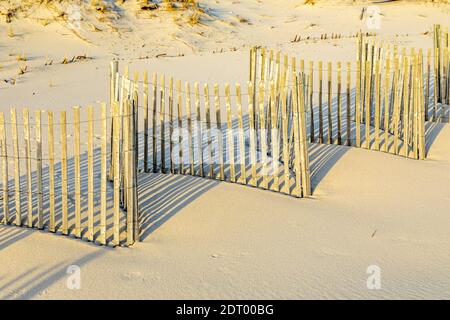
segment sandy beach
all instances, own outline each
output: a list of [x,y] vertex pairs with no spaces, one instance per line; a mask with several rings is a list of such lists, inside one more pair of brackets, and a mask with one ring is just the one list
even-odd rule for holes
[[[415,160],[381,152],[337,145],[309,144],[310,150],[328,156],[322,161],[311,161],[312,197],[300,199],[241,185],[182,175],[139,174],[139,202],[144,220],[153,214],[159,218],[144,226],[142,240],[129,248],[110,248],[37,230],[0,225],[0,299],[450,299],[450,239],[450,125],[446,123],[426,123],[427,156],[426,160]],[[256,45],[271,48],[306,60],[353,61],[356,55],[356,39],[350,36],[359,31],[369,32],[363,9],[375,4],[381,13],[381,27],[376,30],[379,39],[394,45],[427,49],[433,46],[433,24],[450,27],[450,5],[444,2],[398,1],[374,3],[378,1],[316,1],[316,5],[304,5],[303,1],[281,0],[200,0],[198,9],[192,8],[141,10],[137,1],[130,0],[109,9],[96,9],[88,1],[72,7],[82,18],[69,14],[63,19],[56,19],[58,10],[68,10],[66,6],[31,6],[17,11],[9,24],[5,12],[15,5],[0,1],[0,110],[8,114],[10,107],[61,111],[76,105],[85,106],[109,100],[109,64],[112,59],[119,60],[120,70],[158,72],[183,80],[222,84],[248,81],[249,48]],[[80,266],[82,287],[78,290],[67,289],[67,268],[72,265]],[[368,268],[374,265],[381,270],[381,288],[373,291],[367,287]],[[342,34],[342,39],[320,39],[322,34]],[[293,42],[299,34],[302,40]]]

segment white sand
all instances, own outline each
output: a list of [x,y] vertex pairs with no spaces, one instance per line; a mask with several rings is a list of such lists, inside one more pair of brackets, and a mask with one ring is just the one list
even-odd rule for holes
[[[417,161],[373,151],[335,146],[321,146],[331,157],[321,168],[313,167],[314,196],[310,199],[298,199],[242,186],[190,177],[153,175],[144,177],[153,187],[146,189],[141,205],[147,214],[162,215],[159,223],[147,230],[144,241],[131,248],[108,249],[60,236],[11,227],[0,226],[0,298],[70,299],[75,298],[423,298],[450,298],[448,272],[450,268],[450,195],[450,125],[437,125],[430,136],[437,136],[430,148],[427,161]],[[137,20],[131,12],[115,23],[124,29],[119,33],[81,31],[82,35],[93,44],[82,41],[62,25],[54,23],[44,27],[29,19],[14,22],[15,38],[2,37],[0,44],[0,109],[6,111],[10,106],[61,109],[77,104],[82,105],[108,99],[108,61],[117,54],[126,61],[131,61],[132,70],[164,71],[181,79],[226,82],[245,81],[247,77],[247,46],[262,44],[304,57],[328,60],[354,60],[355,39],[289,43],[297,35],[319,35],[324,32],[353,33],[366,25],[358,19],[363,5],[333,5],[300,6],[301,1],[203,1],[218,18],[196,26],[178,25],[170,18],[177,13],[155,13],[158,17]],[[380,33],[393,43],[426,48],[432,46],[430,31],[433,23],[449,24],[449,5],[399,3],[380,4],[384,18]],[[81,266],[82,290],[68,290],[66,268],[73,264]],[[381,268],[382,290],[368,290],[366,268],[373,263]],[[29,58],[27,74],[17,77],[15,86],[2,81],[16,76],[18,65],[14,55],[23,53]],[[59,63],[65,57],[85,54],[95,59],[64,65]],[[176,55],[183,53],[185,57],[154,58],[161,53]],[[249,20],[251,25],[236,21],[236,15]],[[6,35],[7,25],[1,22],[0,33]],[[53,66],[44,66],[45,60],[54,60]],[[148,55],[151,59],[136,59]],[[223,49],[225,53],[212,53]]]

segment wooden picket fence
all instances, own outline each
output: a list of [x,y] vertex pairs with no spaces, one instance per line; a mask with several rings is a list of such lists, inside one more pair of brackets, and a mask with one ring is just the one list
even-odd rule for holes
[[406,50],[379,43],[360,34],[358,38],[357,60],[353,62],[340,62],[306,61],[302,60],[296,65],[296,59],[268,49],[255,47],[250,50],[250,83],[279,81],[280,74],[298,70],[300,77],[304,78],[307,134],[310,142],[352,146],[392,153],[415,159],[424,159],[426,155],[425,144],[425,121],[442,122],[448,121],[449,62],[448,55],[448,32],[444,33],[436,26],[435,37],[436,48],[433,61],[431,48],[427,53],[426,68],[422,50]]
[[[138,147],[138,170],[145,172],[154,172],[186,174],[246,185],[279,192],[297,197],[305,197],[311,195],[308,148],[306,137],[304,91],[304,80],[295,73],[283,75],[282,83],[272,82],[268,85],[262,81],[255,85],[249,82],[242,91],[241,84],[236,84],[233,89],[227,83],[222,89],[215,83],[211,91],[208,84],[201,85],[196,81],[192,88],[190,82],[183,83],[163,75],[154,74],[149,82],[147,71],[141,75],[134,73],[133,83],[142,85],[135,87],[134,97],[139,97],[139,107],[141,111],[140,133],[143,148]],[[111,81],[114,87],[129,76],[129,71],[125,69],[124,75],[112,77]],[[112,75],[117,71],[117,60],[111,64]]]
[[[434,121],[440,117],[448,122],[450,117],[446,113],[450,104],[450,64],[449,37],[448,28],[444,29],[439,25],[435,25],[434,28],[433,38],[434,68],[433,67],[434,75],[434,83],[437,83],[434,96],[434,108],[432,111],[432,115],[431,119]],[[441,111],[439,115],[436,109],[439,104],[441,105]],[[430,63],[428,63],[428,68],[430,68]],[[446,105],[447,110],[443,109]],[[430,53],[427,54],[430,58]],[[427,79],[428,83],[431,80]]]
[[[124,97],[123,112],[119,114],[116,104],[112,116],[108,114],[106,104],[102,103],[99,108],[89,107],[85,110],[79,107],[74,107],[71,113],[64,111],[59,112],[59,122],[55,122],[53,111],[36,111],[31,121],[28,109],[23,109],[21,118],[17,113],[16,108],[11,108],[9,120],[0,111],[0,145],[2,168],[0,219],[1,224],[29,227],[82,239],[104,245],[131,245],[139,239],[137,208],[133,208],[137,200],[136,183],[122,184],[125,177],[131,181],[137,181],[135,172],[124,167],[124,162],[134,158],[132,133],[133,129],[131,99]],[[114,130],[111,136],[114,148],[114,156],[123,174],[115,179],[113,184],[108,182],[108,127],[109,120],[113,121],[117,129],[122,122],[127,130]],[[127,148],[122,145],[123,141],[130,141]],[[73,117],[71,121],[66,120],[68,115]],[[100,112],[100,117],[94,116]],[[123,201],[128,196],[128,202]]]

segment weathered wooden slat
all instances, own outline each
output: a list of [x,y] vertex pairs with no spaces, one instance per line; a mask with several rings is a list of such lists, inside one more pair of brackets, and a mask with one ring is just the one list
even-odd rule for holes
[[203,154],[203,140],[202,125],[200,99],[200,93],[198,81],[194,83],[195,98],[196,120],[196,125],[197,129],[196,132],[197,138],[198,158],[199,162],[198,164],[199,168],[198,170],[198,174],[200,177],[204,177]]
[[228,82],[225,86],[226,105],[227,115],[227,142],[228,146],[227,146],[229,158],[228,160],[229,162],[230,182],[236,182],[235,162],[234,141],[233,122],[231,110],[231,105],[230,88]]
[[219,179],[223,181],[225,178],[224,166],[223,141],[222,127],[221,118],[220,102],[219,93],[219,88],[218,83],[214,84],[214,96],[216,113],[217,135],[218,151],[219,173]]
[[251,169],[251,178],[249,184],[252,186],[257,186],[258,181],[257,172],[257,162],[256,151],[255,120],[254,122],[255,116],[255,111],[254,90],[253,83],[249,81],[247,85],[248,85],[248,106],[249,128],[249,149]]
[[155,72],[152,77],[152,93],[153,91],[152,100],[152,153],[153,171],[154,173],[158,172],[157,150],[157,80],[157,75]]
[[47,127],[48,145],[48,155],[49,161],[48,166],[49,166],[48,170],[49,174],[49,228],[50,232],[56,232],[55,201],[55,177],[54,154],[54,137],[53,112],[48,110],[47,115],[47,119],[48,123]]
[[37,185],[37,202],[38,224],[38,228],[42,230],[44,226],[43,205],[43,183],[42,178],[43,180],[42,163],[42,139],[41,116],[41,111],[38,109],[35,113],[35,133],[36,151]]
[[242,99],[241,96],[241,88],[240,84],[236,83],[235,87],[236,91],[236,101],[238,117],[238,135],[239,141],[240,171],[240,175],[238,181],[239,183],[246,184],[247,179],[246,170],[246,162],[245,139],[245,135],[243,123]]
[[3,219],[1,223],[5,224],[9,223],[9,185],[8,162],[7,142],[6,135],[7,137],[6,131],[4,113],[0,111],[0,137],[2,165],[2,180],[3,194],[2,192],[3,198]]
[[68,182],[67,161],[67,139],[66,112],[61,110],[60,115],[60,133],[61,155],[61,189],[62,213],[61,220],[62,218],[61,227],[61,233],[67,235],[68,233],[68,187],[67,180]]
[[209,164],[209,170],[208,177],[210,178],[214,178],[214,168],[213,147],[212,133],[211,130],[212,130],[211,125],[211,115],[213,112],[212,107],[210,101],[208,84],[204,84],[204,88],[205,110],[206,114],[207,136],[207,140],[208,138],[207,144],[208,148]]
[[[92,106],[88,106],[87,110],[88,112],[88,129],[87,138],[88,144],[87,148],[88,158],[88,166],[87,170],[88,182],[88,227],[86,236],[89,241],[93,241],[94,239],[94,171],[94,112]],[[113,139],[113,145],[111,146],[113,153],[112,157],[114,165],[113,167],[114,169],[112,176],[114,180],[119,179],[120,172],[119,171],[116,177],[116,166],[119,167],[119,163],[114,155],[118,151],[119,146],[115,144]],[[115,121],[115,115],[117,103],[113,101],[112,123],[113,129],[113,135],[117,130],[117,121]]]
[[74,235],[79,238],[81,235],[81,186],[80,163],[80,111],[79,107],[73,107],[74,117],[74,163],[75,191],[74,189],[75,197],[75,224]]
[[187,81],[185,85],[186,89],[186,113],[187,117],[188,133],[188,140],[189,158],[190,170],[189,174],[191,175],[195,175],[194,164],[194,157],[193,142],[192,121],[191,101],[190,94],[190,85]]
[[34,226],[33,207],[33,196],[32,179],[31,156],[31,140],[30,135],[29,116],[29,112],[27,108],[23,110],[23,114],[24,128],[23,126],[24,141],[26,168],[26,175],[27,197],[27,226],[31,228]]
[[[149,112],[148,81],[148,72],[144,70],[143,79],[143,97],[144,119],[144,172],[148,172],[149,171],[148,166],[148,153],[149,151],[148,144],[149,116]],[[115,123],[114,120],[113,123]],[[113,133],[112,136],[114,135]]]

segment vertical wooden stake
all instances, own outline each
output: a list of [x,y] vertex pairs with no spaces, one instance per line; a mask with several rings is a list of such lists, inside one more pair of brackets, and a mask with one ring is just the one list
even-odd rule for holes
[[204,92],[205,106],[206,116],[207,134],[208,144],[207,142],[208,147],[209,163],[209,172],[208,177],[210,178],[214,178],[214,167],[213,150],[212,145],[213,141],[212,140],[211,123],[211,119],[212,107],[210,103],[209,93],[209,89],[208,84],[204,84]]
[[188,145],[189,151],[190,175],[195,175],[194,166],[194,156],[192,136],[192,115],[191,106],[190,89],[190,85],[187,81],[185,85],[186,89],[186,110],[188,129]]
[[251,172],[251,178],[249,184],[256,187],[258,182],[257,173],[257,166],[256,147],[255,124],[254,117],[255,111],[254,90],[252,82],[248,81],[248,106],[249,128],[250,152]]
[[184,170],[183,151],[183,133],[184,135],[182,121],[183,123],[182,106],[181,84],[181,80],[178,80],[176,84],[177,92],[177,102],[178,124],[178,133],[179,155],[179,172],[180,174],[184,174]]
[[268,178],[267,143],[267,134],[266,136],[267,131],[265,127],[265,112],[264,108],[265,100],[265,89],[264,84],[261,80],[259,83],[259,114],[260,128],[261,138],[260,142],[261,148],[261,156],[262,166],[261,170],[262,176],[262,181],[261,186],[264,190],[268,188]]
[[33,198],[32,179],[31,156],[31,147],[29,121],[29,113],[28,109],[23,109],[24,131],[24,141],[25,151],[26,169],[27,201],[27,226],[31,228],[33,225]]
[[294,133],[294,160],[295,180],[295,184],[296,188],[294,189],[293,194],[298,197],[301,197],[302,193],[301,166],[300,138],[300,131],[299,124],[300,126],[299,118],[299,114],[298,101],[299,103],[298,94],[298,88],[297,83],[298,85],[297,77],[294,71],[292,74],[292,80],[293,88],[292,86],[293,98],[293,111]]
[[371,61],[367,60],[365,64],[365,106],[364,104],[365,112],[365,148],[370,149],[371,145],[371,134],[370,130],[371,120],[371,89],[372,81],[371,83],[372,71],[371,73],[372,68]]
[[[88,225],[87,238],[90,242],[94,240],[94,130],[93,107],[89,105],[87,109],[88,113],[88,138],[87,136],[88,144],[87,148],[88,154],[88,174]],[[116,177],[116,167],[119,168],[119,161],[116,161],[115,153],[119,151],[119,146],[115,144],[113,139],[113,144],[111,147],[113,151],[112,157],[114,165],[114,170],[113,174],[114,180],[119,179],[120,171],[118,173]],[[113,131],[113,135],[118,131],[115,111],[117,103],[114,100],[113,105],[112,119]]]
[[[122,119],[120,113],[119,105],[116,104],[114,107],[114,129],[113,134],[114,154],[115,162],[118,165],[114,167],[115,171],[114,178],[114,185],[113,214],[114,224],[116,224],[118,220],[120,224],[120,187],[121,189],[120,180],[120,159],[121,161],[120,152],[120,141],[121,125]],[[102,216],[101,221],[102,219],[101,226],[106,225],[106,216]],[[101,236],[104,245],[106,242],[104,236]],[[106,234],[106,230],[104,229],[104,233]],[[125,131],[124,134],[128,134]]]
[[356,147],[360,147],[361,145],[361,88],[362,90],[361,83],[361,61],[357,61],[356,64],[356,82],[355,103],[355,126],[356,142],[355,140]]
[[152,77],[152,89],[153,93],[152,98],[152,151],[153,159],[152,157],[153,165],[153,171],[154,173],[158,172],[157,151],[157,75],[155,72]]
[[217,134],[218,150],[219,171],[219,179],[223,181],[225,178],[224,168],[223,139],[222,133],[221,114],[220,108],[219,91],[219,87],[217,83],[215,83],[214,86],[215,105],[216,111]]
[[338,72],[337,76],[338,80],[337,89],[337,143],[338,145],[342,145],[342,103],[341,99],[342,79],[342,67],[341,62],[337,62],[337,72]]
[[290,162],[288,143],[288,125],[287,116],[286,93],[286,86],[283,84],[281,95],[282,109],[282,130],[283,152],[284,178],[284,183],[283,192],[286,194],[290,194],[290,175],[289,160]]
[[[333,139],[332,134],[333,136],[332,129],[333,126],[332,121],[332,63],[328,61],[328,134],[327,141],[328,145],[333,143]],[[303,87],[303,81],[302,83],[302,89]]]
[[309,82],[308,92],[309,92],[310,113],[310,140],[311,142],[315,142],[315,130],[314,119],[313,98],[313,88],[314,82],[313,78],[314,72],[314,62],[310,60],[309,67],[310,71]]
[[376,60],[375,73],[375,116],[374,120],[375,132],[375,141],[374,148],[377,150],[381,149],[380,148],[380,80],[381,75],[380,70],[380,60]]
[[194,85],[195,97],[195,101],[197,128],[197,143],[198,149],[199,169],[198,174],[200,177],[204,177],[203,158],[203,139],[201,114],[200,103],[200,95],[199,86],[198,82],[195,82]]
[[[318,94],[319,106],[319,143],[323,143],[324,139],[323,138],[323,105],[322,101],[323,93],[322,94],[323,88],[323,62],[319,60],[319,90]],[[297,104],[297,109],[298,107],[298,102]]]
[[68,187],[67,183],[68,179],[67,168],[67,139],[66,116],[66,112],[61,110],[60,115],[60,132],[61,154],[61,189],[62,213],[62,217],[61,232],[66,235],[68,234]]
[[[100,217],[100,243],[104,245],[106,244],[107,221],[106,220],[107,200],[106,185],[107,181],[106,177],[107,167],[106,159],[107,151],[107,123],[106,104],[101,102],[101,174],[101,201],[100,210],[101,208]],[[114,244],[119,245],[119,237],[118,233],[119,227],[116,223],[118,222],[114,216]]]
[[279,191],[279,151],[280,151],[278,143],[279,143],[279,137],[277,125],[277,115],[275,103],[276,103],[276,99],[275,86],[274,81],[270,81],[270,101],[271,107],[270,105],[271,115],[271,130],[272,152],[272,163],[273,163],[272,167],[274,179],[272,186],[272,190]]
[[3,112],[0,112],[0,135],[2,163],[2,174],[3,196],[3,212],[4,214],[2,223],[7,224],[9,223],[9,185],[8,162],[7,145],[6,134],[5,121]]
[[[173,79],[174,78],[170,77],[169,82],[169,147],[170,169],[170,173],[174,174],[174,161],[173,157],[174,147],[173,141],[174,142],[173,136],[174,128],[174,120],[173,107],[174,103],[173,98]],[[136,144],[138,144],[138,141],[136,141]],[[138,128],[135,129],[138,130]]]
[[38,228],[42,230],[44,225],[43,216],[43,187],[42,176],[43,178],[42,169],[42,140],[41,117],[41,111],[39,110],[35,112],[35,129],[36,151],[36,155],[37,177],[37,196],[38,196],[37,200],[38,222]]
[[148,172],[149,171],[148,166],[148,138],[149,116],[149,109],[148,88],[148,72],[144,70],[143,81],[143,97],[144,119],[144,172]]
[[346,70],[347,76],[346,97],[346,107],[347,105],[346,112],[346,143],[344,143],[348,146],[351,146],[351,64],[349,61],[347,64],[347,72]]
[[49,170],[49,213],[50,217],[49,228],[50,232],[56,232],[55,225],[55,178],[54,155],[54,141],[53,112],[48,110],[47,114],[48,128],[47,126],[48,134],[48,147],[49,167],[48,172]]
[[160,135],[161,157],[161,171],[162,173],[166,173],[165,157],[165,77],[163,73],[160,78],[160,132],[161,130]]
[[232,121],[231,105],[230,88],[228,83],[226,83],[225,86],[226,103],[227,115],[227,142],[228,146],[227,146],[229,158],[230,178],[230,182],[236,182],[235,163],[234,144],[233,119]]
[[245,140],[245,136],[243,122],[242,102],[241,93],[241,86],[237,82],[235,86],[236,90],[236,100],[238,116],[238,133],[239,139],[240,171],[240,176],[238,182],[246,185],[247,178],[246,180],[246,163]]
[[301,164],[302,178],[303,196],[308,198],[311,194],[310,173],[309,164],[309,160],[307,139],[306,130],[306,114],[304,101],[304,88],[303,79],[300,77],[298,81],[299,93],[299,99],[300,101],[299,106],[300,138],[300,150]]
[[389,149],[389,131],[390,127],[389,122],[389,106],[390,100],[389,96],[390,88],[390,57],[388,56],[386,60],[385,76],[383,89],[384,103],[384,127],[383,125],[384,133],[384,140],[383,151],[388,153]]
[[81,187],[80,164],[80,113],[79,107],[73,107],[74,117],[74,163],[75,185],[75,231],[74,233],[76,237],[81,238]]

